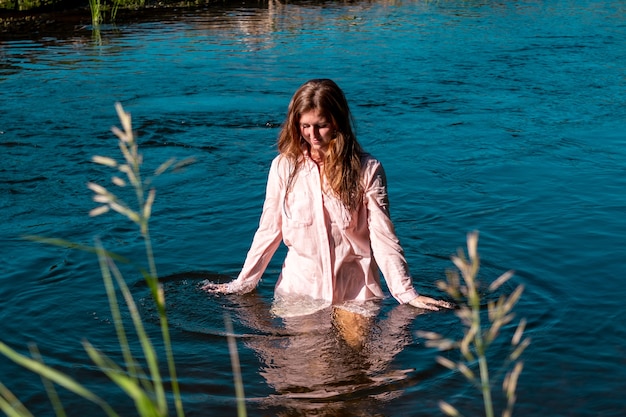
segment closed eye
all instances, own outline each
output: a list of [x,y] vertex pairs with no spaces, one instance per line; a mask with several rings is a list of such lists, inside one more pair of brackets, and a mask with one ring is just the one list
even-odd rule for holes
[[305,128],[304,129],[312,127],[319,129],[327,128],[329,127],[329,123],[325,123],[323,124],[318,124],[314,125],[306,124],[301,124],[301,128]]

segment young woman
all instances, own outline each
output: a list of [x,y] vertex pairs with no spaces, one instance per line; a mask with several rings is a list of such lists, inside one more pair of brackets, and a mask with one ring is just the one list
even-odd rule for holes
[[353,132],[352,118],[345,96],[336,83],[328,79],[309,80],[296,91],[289,105],[287,117],[278,139],[279,154],[272,162],[268,178],[266,196],[260,223],[242,269],[236,280],[224,284],[204,283],[203,290],[219,293],[245,293],[254,290],[282,239],[288,250],[275,290],[275,298],[321,301],[320,306],[351,304],[383,298],[378,270],[383,274],[390,292],[398,302],[429,310],[452,307],[449,303],[418,294],[414,288],[407,263],[390,218],[385,174],[381,163],[362,149]]

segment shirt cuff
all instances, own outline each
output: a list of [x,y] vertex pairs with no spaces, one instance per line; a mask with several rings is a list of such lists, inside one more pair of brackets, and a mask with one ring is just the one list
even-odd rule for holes
[[418,292],[413,288],[411,288],[411,289],[403,293],[394,295],[395,298],[402,304],[406,304],[410,302],[412,300],[419,296]]

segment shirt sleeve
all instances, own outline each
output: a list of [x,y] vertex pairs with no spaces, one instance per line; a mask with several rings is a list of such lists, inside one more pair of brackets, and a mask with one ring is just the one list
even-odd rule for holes
[[386,177],[382,165],[377,160],[369,160],[363,168],[366,172],[364,196],[368,212],[368,221],[371,245],[374,257],[384,277],[390,292],[395,299],[402,304],[407,303],[419,295],[413,286],[407,262],[390,217]]
[[237,279],[231,282],[228,287],[228,292],[235,293],[246,293],[251,291],[256,287],[272,257],[279,246],[282,238],[281,207],[283,180],[279,175],[278,168],[281,159],[278,157],[273,160],[268,177],[264,205],[258,228],[255,234],[250,248],[247,254],[246,259]]

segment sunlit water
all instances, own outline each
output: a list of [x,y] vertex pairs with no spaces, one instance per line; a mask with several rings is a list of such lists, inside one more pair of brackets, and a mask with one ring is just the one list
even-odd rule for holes
[[[482,403],[475,388],[435,363],[436,352],[414,335],[419,330],[434,330],[456,338],[462,330],[453,312],[422,314],[384,299],[366,343],[357,350],[341,342],[327,310],[306,318],[282,320],[271,314],[272,289],[285,252],[278,251],[256,293],[243,297],[206,295],[197,288],[201,279],[223,280],[238,273],[258,221],[269,163],[275,154],[275,140],[291,94],[305,79],[330,76],[343,87],[353,108],[360,140],[386,166],[394,221],[420,292],[441,297],[435,285],[452,265],[448,257],[464,244],[466,231],[479,230],[484,282],[511,268],[517,272],[506,292],[521,283],[527,288],[517,308],[518,317],[526,317],[532,342],[524,356],[525,367],[518,388],[517,416],[622,416],[626,414],[626,325],[624,320],[626,240],[626,21],[624,1],[483,2],[457,1],[271,5],[259,8],[233,7],[164,17],[162,21],[105,29],[98,35],[78,28],[75,37],[0,42],[0,192],[2,257],[0,303],[0,340],[23,352],[35,341],[48,363],[74,376],[115,405],[122,415],[131,415],[132,404],[89,362],[80,342],[85,340],[121,360],[97,263],[92,254],[23,241],[22,235],[58,237],[90,246],[96,236],[110,249],[141,263],[145,252],[135,227],[113,213],[92,219],[86,215],[94,206],[86,182],[108,183],[111,171],[88,162],[93,154],[116,156],[116,143],[108,127],[118,124],[113,105],[118,100],[131,112],[149,170],[171,157],[198,160],[182,172],[155,179],[158,195],[150,228],[159,270],[163,277],[183,398],[187,415],[235,415],[236,401],[224,324],[224,312],[234,319],[249,415],[439,416],[438,400],[450,401],[468,415],[477,415]],[[40,380],[1,358],[0,379],[38,415],[53,415]],[[123,269],[156,341],[159,323],[147,290],[134,268]],[[70,416],[100,415],[101,410],[72,395],[62,394]],[[488,355],[495,364],[504,359],[509,350],[504,340]]]

